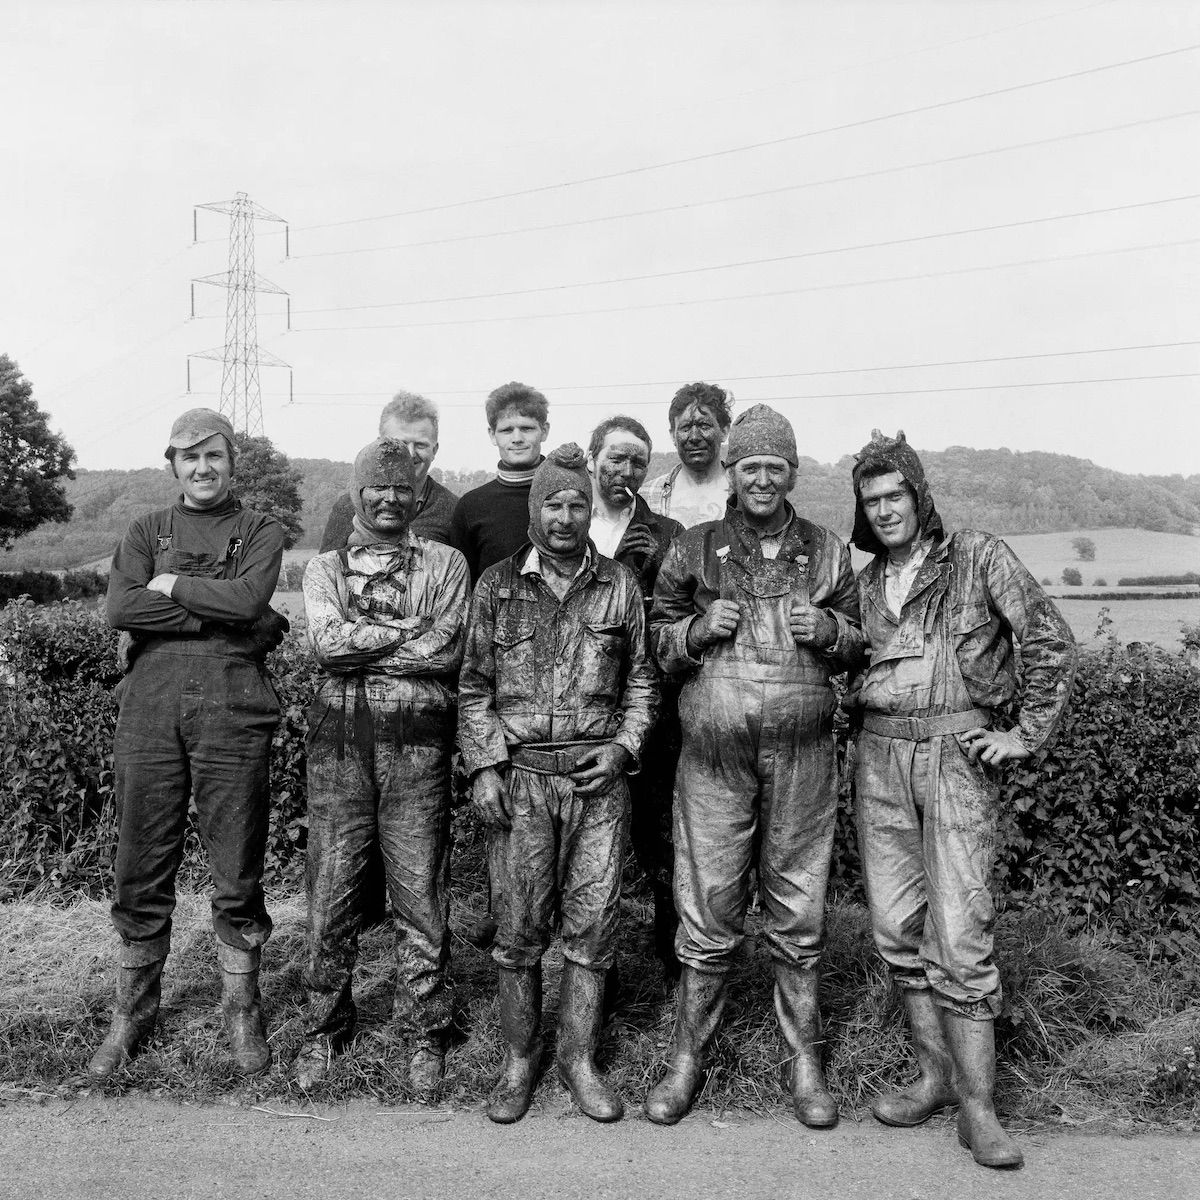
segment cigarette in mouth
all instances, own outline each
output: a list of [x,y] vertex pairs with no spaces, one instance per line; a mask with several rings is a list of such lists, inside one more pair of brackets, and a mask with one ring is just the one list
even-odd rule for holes
[[635,495],[631,489],[627,485],[623,485],[623,489],[626,494],[631,501],[636,499]]

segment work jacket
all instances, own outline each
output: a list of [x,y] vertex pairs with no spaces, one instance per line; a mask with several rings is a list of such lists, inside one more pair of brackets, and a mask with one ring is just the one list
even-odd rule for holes
[[[987,534],[964,530],[949,536],[930,549],[913,582],[898,617],[889,609],[884,593],[886,555],[877,555],[858,577],[859,598],[870,663],[860,681],[862,704],[878,711],[917,716],[925,701],[914,692],[907,703],[899,699],[902,689],[889,686],[889,676],[901,674],[904,661],[924,657],[928,638],[949,637],[969,696],[975,708],[997,709],[1019,697],[1016,735],[1030,752],[1044,745],[1066,710],[1077,665],[1077,650],[1067,622],[1030,573],[1001,539]],[[1018,681],[1014,639],[1020,644],[1022,682]]]
[[530,545],[483,572],[472,598],[465,655],[459,682],[459,741],[465,767],[471,773],[509,761],[509,746],[588,741],[612,741],[624,747],[637,765],[647,732],[653,724],[659,707],[655,673],[647,651],[643,602],[634,575],[619,563],[599,555],[589,541],[588,556],[561,603],[530,563]]

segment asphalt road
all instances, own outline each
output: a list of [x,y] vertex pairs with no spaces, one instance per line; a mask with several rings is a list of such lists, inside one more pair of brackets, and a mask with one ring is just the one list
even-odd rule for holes
[[372,1197],[539,1200],[603,1197],[692,1198],[863,1200],[969,1200],[998,1197],[1074,1200],[1200,1200],[1200,1135],[1120,1137],[1074,1133],[1022,1136],[1028,1164],[1021,1172],[997,1173],[978,1168],[958,1145],[949,1120],[908,1132],[844,1121],[835,1131],[813,1133],[786,1119],[691,1116],[673,1130],[656,1127],[636,1114],[611,1127],[596,1125],[566,1106],[536,1110],[514,1128],[493,1126],[479,1111],[431,1110],[415,1106],[388,1109],[362,1102],[347,1107],[257,1110],[229,1105],[191,1106],[142,1098],[107,1099],[97,1095],[73,1103],[17,1101],[0,1106],[0,1196],[7,1199],[180,1200],[211,1197],[364,1200]]

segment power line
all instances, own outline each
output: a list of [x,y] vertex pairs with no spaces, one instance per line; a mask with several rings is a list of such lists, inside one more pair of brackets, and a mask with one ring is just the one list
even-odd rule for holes
[[610,314],[779,297],[956,276],[1005,269],[1009,269],[1191,245],[1200,242],[1200,238],[1186,239],[981,265],[953,269],[748,293],[578,310],[448,319],[429,321],[315,327],[297,327],[294,332],[335,332],[422,328]]
[[503,298],[633,282],[639,282],[797,260],[865,250],[883,248],[993,231],[1006,230],[1077,218],[1121,212],[1199,199],[1200,192],[1180,196],[967,228],[740,261],[635,275],[511,290],[369,304],[343,305],[291,310],[297,315],[333,312],[373,310],[485,299]]
[[556,230],[678,212],[874,178],[930,167],[948,165],[1014,151],[1035,148],[1200,115],[1199,108],[1108,126],[895,166],[723,196],[637,210],[494,231],[464,234],[418,241],[292,255],[292,259],[307,259],[364,254],[443,245]]
[[[1200,339],[1159,343],[1149,343],[949,360],[945,360],[746,375],[720,371],[701,371],[693,376],[651,380],[580,384],[545,384],[542,389],[549,392],[608,390],[623,390],[646,387],[675,387],[696,377],[739,383],[769,380],[861,374],[1041,360],[1045,359],[1192,347],[1200,345]],[[370,392],[301,392],[294,395],[339,397],[354,396],[374,397],[363,406],[381,403],[381,398],[388,389],[378,389]],[[485,395],[495,383],[467,388],[452,389],[440,388],[428,389],[431,395]],[[343,407],[355,407],[359,405],[347,404]]]
[[[1200,378],[1200,372],[1175,373],[1040,381],[878,390],[755,396],[741,396],[737,399],[743,403],[782,401],[845,399],[861,399],[897,396],[1025,389]],[[664,398],[652,400],[622,400],[622,407],[638,407],[661,406],[669,402]],[[595,407],[595,401],[554,401],[554,408],[575,407]],[[476,401],[443,403],[440,408],[476,408],[480,403]],[[293,406],[322,406],[311,402],[295,401]],[[365,404],[345,407],[369,406]]]
[[1107,71],[1151,62],[1200,49],[1200,43],[1102,65],[911,108],[780,137],[723,149],[541,186],[367,217],[293,228],[312,230],[411,216],[505,199],[516,198],[625,177],[779,145],[901,118],[940,110],[957,105],[1093,75]]

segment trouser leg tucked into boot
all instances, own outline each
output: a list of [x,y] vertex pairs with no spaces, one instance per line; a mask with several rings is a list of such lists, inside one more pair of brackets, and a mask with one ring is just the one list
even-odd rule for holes
[[789,1089],[796,1119],[810,1128],[828,1128],[837,1124],[839,1108],[826,1087],[821,1062],[821,1026],[818,1001],[819,977],[816,969],[800,969],[777,960],[775,964],[775,1007],[780,1026],[791,1055],[789,1066],[784,1070],[785,1082]]
[[532,967],[513,969],[499,968],[499,999],[501,1032],[507,1047],[501,1075],[489,1099],[486,1113],[493,1122],[514,1123],[524,1116],[531,1103],[541,1051],[540,1027],[542,992],[542,970],[540,963]]
[[160,938],[151,943],[128,943],[122,946],[117,969],[116,995],[111,1023],[105,1038],[89,1062],[88,1075],[93,1082],[104,1082],[126,1061],[135,1054],[139,1046],[152,1032],[155,1026],[161,997],[161,975],[169,946],[169,938]]
[[946,1044],[939,1012],[931,991],[907,989],[903,992],[919,1073],[918,1078],[902,1090],[879,1096],[872,1105],[872,1112],[879,1121],[892,1126],[909,1127],[920,1125],[936,1112],[959,1102],[953,1086],[953,1062]]
[[941,1014],[948,1044],[954,1062],[956,1085],[961,1105],[957,1127],[960,1144],[970,1149],[976,1162],[984,1166],[996,1168],[1016,1168],[1024,1165],[1023,1153],[1000,1125],[993,1104],[995,1073],[994,1023],[991,1019],[975,1020],[945,1009]]
[[256,1074],[268,1069],[271,1059],[271,1052],[265,1036],[261,1013],[261,999],[258,985],[260,954],[259,949],[241,950],[218,941],[217,948],[222,977],[222,992],[221,1007],[235,1072],[240,1075]]
[[594,1056],[602,1022],[602,1005],[606,972],[587,969],[569,960],[564,960],[560,992],[557,1043],[557,1060],[560,1078],[583,1113],[598,1122],[618,1121],[624,1114],[623,1102],[597,1071]]
[[687,1113],[703,1082],[704,1057],[716,1032],[724,1005],[726,990],[726,975],[705,973],[684,965],[677,991],[678,1007],[673,1044],[665,1075],[649,1093],[644,1104],[644,1111],[649,1119],[660,1124],[675,1124]]

